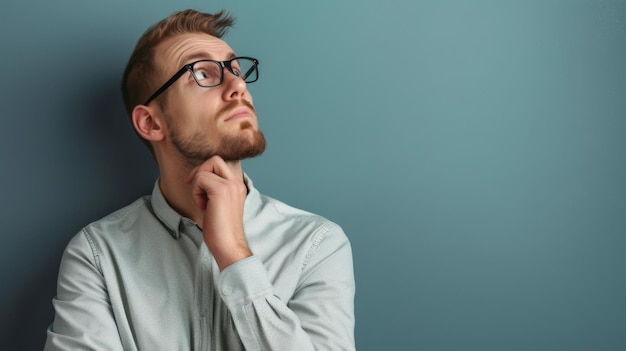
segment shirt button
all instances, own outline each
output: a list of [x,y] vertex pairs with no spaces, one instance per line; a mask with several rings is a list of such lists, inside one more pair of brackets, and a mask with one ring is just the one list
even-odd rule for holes
[[231,286],[225,286],[222,290],[222,291],[224,295],[228,295],[232,294],[234,290],[233,289]]

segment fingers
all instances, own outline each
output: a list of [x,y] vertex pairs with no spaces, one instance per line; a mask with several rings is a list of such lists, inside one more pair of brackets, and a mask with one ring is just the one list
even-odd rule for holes
[[244,197],[247,192],[243,180],[238,178],[222,158],[218,156],[214,156],[190,172],[186,180],[191,186],[193,200],[200,209],[206,210],[209,199],[226,198],[239,198]]
[[209,159],[199,166],[195,167],[189,174],[186,179],[186,183],[191,183],[194,177],[200,172],[207,172],[215,174],[222,178],[231,180],[235,178],[234,174],[223,159],[219,156],[214,156]]
[[252,254],[247,244],[244,231],[243,218],[244,206],[247,193],[247,189],[242,176],[236,169],[232,169],[222,158],[215,156],[206,161],[201,165],[192,170],[186,180],[190,184],[192,199],[202,212],[202,229],[204,241],[212,254],[221,270],[231,264],[251,255]]

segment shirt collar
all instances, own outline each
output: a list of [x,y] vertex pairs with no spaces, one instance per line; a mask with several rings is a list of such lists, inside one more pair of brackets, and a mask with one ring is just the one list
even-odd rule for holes
[[[177,213],[167,202],[160,189],[158,178],[153,188],[151,199],[152,208],[156,216],[168,230],[172,236],[176,239],[180,238],[182,228],[185,221],[191,221],[191,220]],[[261,196],[257,189],[255,188],[251,179],[244,172],[244,181],[248,189],[248,193],[244,205],[244,223],[247,222],[253,218],[259,210],[261,205]]]

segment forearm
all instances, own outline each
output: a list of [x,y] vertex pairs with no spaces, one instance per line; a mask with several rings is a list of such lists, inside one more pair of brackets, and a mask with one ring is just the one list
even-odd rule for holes
[[[326,261],[326,266],[311,274],[303,284],[288,301],[283,301],[276,295],[261,261],[256,256],[237,263],[226,269],[220,276],[218,284],[222,298],[228,307],[246,350],[354,350],[354,321],[353,308],[354,286],[351,267],[346,274],[341,274],[331,279],[326,279],[322,276],[333,270],[333,264],[342,261],[351,265],[351,256],[341,253]],[[334,271],[342,271],[341,267],[334,266]]]

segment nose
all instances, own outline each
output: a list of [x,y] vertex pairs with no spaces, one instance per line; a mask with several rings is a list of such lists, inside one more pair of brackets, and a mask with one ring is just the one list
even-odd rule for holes
[[242,99],[248,94],[247,90],[247,86],[244,80],[240,77],[235,75],[228,69],[224,69],[224,75],[222,84],[224,88],[224,100],[229,101],[229,100]]

